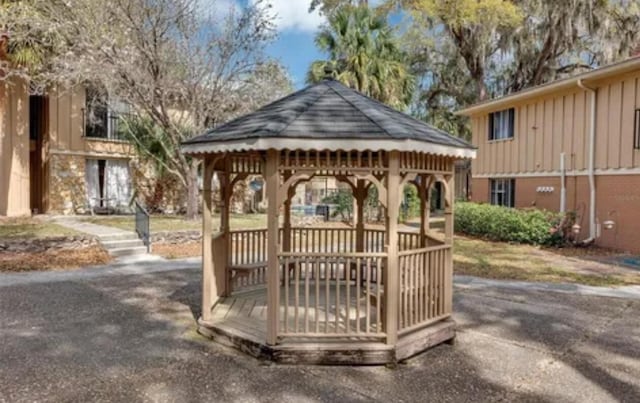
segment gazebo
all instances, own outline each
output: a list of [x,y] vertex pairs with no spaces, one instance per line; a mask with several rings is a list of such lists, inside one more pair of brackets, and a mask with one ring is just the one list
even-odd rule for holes
[[[183,143],[183,153],[203,160],[203,216],[202,313],[197,325],[200,333],[257,357],[288,363],[326,363],[379,364],[396,362],[455,337],[455,325],[452,319],[452,270],[454,161],[475,157],[475,149],[464,141],[390,108],[328,78]],[[291,202],[296,186],[317,176],[332,176],[350,186],[356,206],[355,225],[348,227],[294,227],[291,221]],[[267,197],[267,228],[254,230],[230,230],[230,200],[235,184],[252,176],[262,176]],[[414,230],[399,228],[399,216],[403,189],[408,183],[416,186],[421,203],[419,227]],[[436,182],[442,182],[445,196],[444,231],[437,232],[429,229],[429,191]],[[363,211],[369,187],[374,186],[385,213],[385,226],[375,227],[365,225]],[[215,172],[219,180],[220,197],[212,198],[212,180]],[[212,217],[214,210],[220,211],[220,227],[214,231]]]

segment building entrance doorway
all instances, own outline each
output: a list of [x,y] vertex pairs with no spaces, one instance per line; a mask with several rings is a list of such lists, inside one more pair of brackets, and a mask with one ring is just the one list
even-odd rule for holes
[[44,153],[44,145],[46,140],[47,126],[47,117],[48,104],[46,96],[33,95],[29,97],[29,158],[30,188],[30,209],[33,214],[38,214],[46,211],[46,161]]

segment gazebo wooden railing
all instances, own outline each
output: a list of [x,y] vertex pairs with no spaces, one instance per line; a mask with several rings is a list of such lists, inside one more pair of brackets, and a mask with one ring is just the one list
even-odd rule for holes
[[[241,291],[245,289],[253,289],[257,286],[266,286],[266,261],[267,229],[250,229],[248,230],[230,230],[230,237],[228,263],[231,292]],[[291,252],[336,254],[343,253],[354,253],[356,249],[356,228],[302,227],[292,227],[291,232]],[[369,253],[380,253],[384,252],[385,231],[380,229],[364,229],[364,252]],[[420,233],[404,231],[398,233],[398,247],[400,252],[411,249],[421,246]],[[429,237],[431,244],[444,242]],[[281,239],[283,230],[281,227],[279,236]]]

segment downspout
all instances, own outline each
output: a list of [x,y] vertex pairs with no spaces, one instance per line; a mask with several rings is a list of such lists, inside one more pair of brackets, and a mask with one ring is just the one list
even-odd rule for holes
[[561,184],[560,205],[560,213],[566,213],[566,179],[565,154],[563,151],[560,155],[560,162],[561,180]]
[[595,138],[596,130],[595,126],[596,122],[596,90],[585,85],[584,84],[582,79],[578,79],[577,82],[578,87],[590,93],[590,115],[589,144],[588,176],[590,191],[589,216],[589,238],[583,241],[583,243],[589,243],[595,240],[597,236],[596,225],[596,205],[595,168]]

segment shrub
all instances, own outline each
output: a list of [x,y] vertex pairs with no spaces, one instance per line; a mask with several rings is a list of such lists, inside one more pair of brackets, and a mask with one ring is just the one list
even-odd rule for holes
[[562,232],[557,229],[562,217],[558,214],[536,209],[521,210],[499,206],[466,202],[456,202],[455,207],[455,232],[480,237],[495,241],[522,243],[547,246],[558,245],[564,242]]
[[353,198],[352,194],[350,190],[343,189],[339,189],[338,191],[330,195],[323,198],[322,203],[335,204],[335,209],[333,213],[334,218],[339,214],[344,221],[351,218],[352,211],[353,207]]

